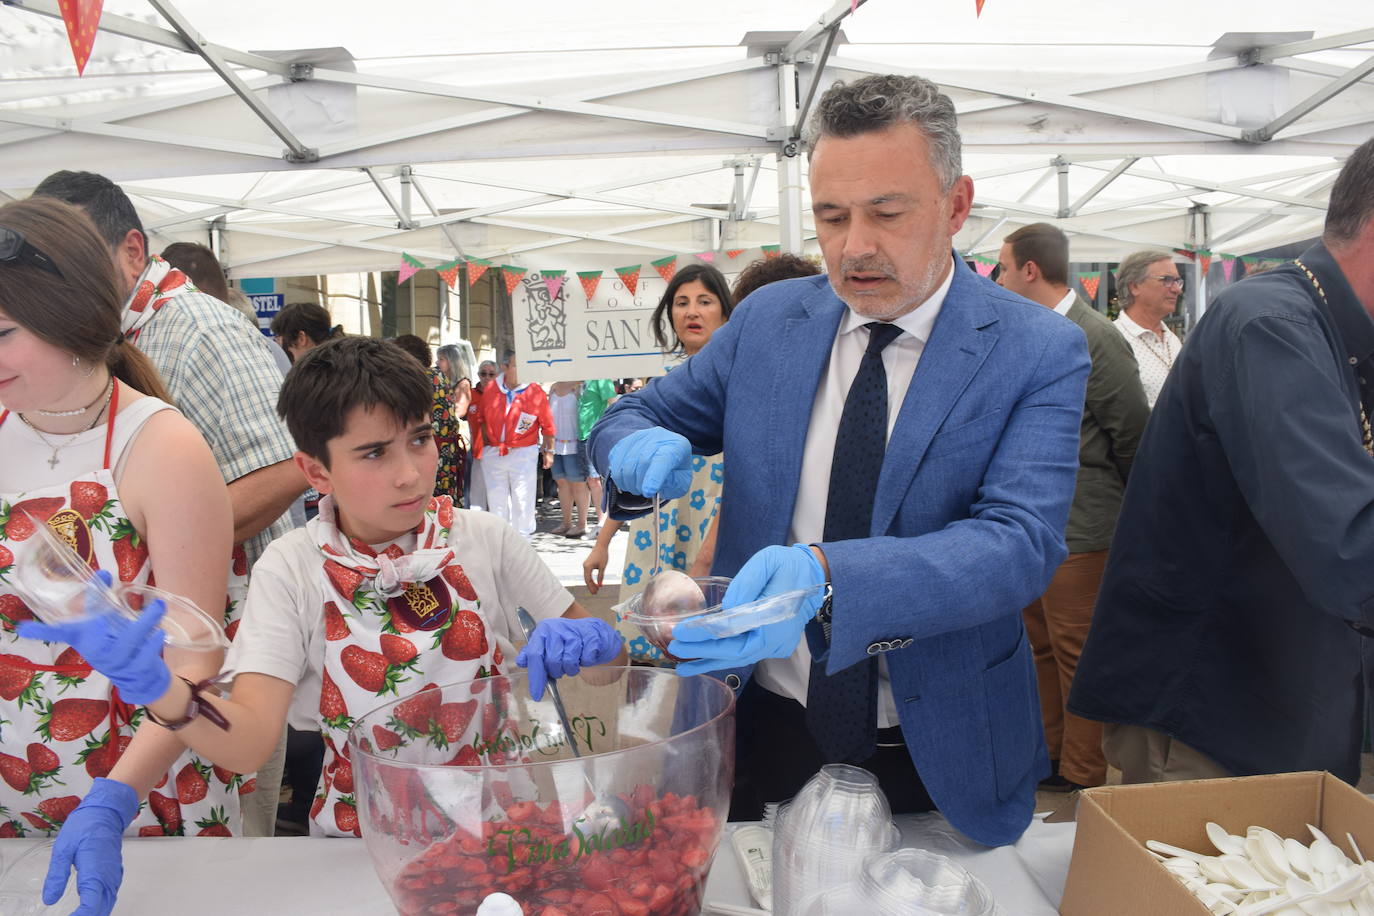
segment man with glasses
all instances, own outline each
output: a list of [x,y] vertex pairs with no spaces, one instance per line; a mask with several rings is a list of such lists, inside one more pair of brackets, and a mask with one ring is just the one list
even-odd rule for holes
[[1121,263],[1117,272],[1117,289],[1122,311],[1115,324],[1133,349],[1149,405],[1153,408],[1165,380],[1182,347],[1182,341],[1163,321],[1174,313],[1182,291],[1182,279],[1169,251],[1153,249],[1131,253]]
[[1374,445],[1368,419],[1374,395],[1374,139],[1352,154],[1333,185],[1322,239],[1293,261],[1223,290],[1191,333],[1146,428],[1131,474],[1092,624],[1075,676],[1068,708],[1079,715],[1103,721],[1106,758],[1131,782],[1326,770],[1353,784],[1358,780],[1374,650]]

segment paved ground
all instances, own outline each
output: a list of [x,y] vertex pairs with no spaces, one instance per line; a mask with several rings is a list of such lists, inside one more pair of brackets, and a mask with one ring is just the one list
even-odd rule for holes
[[595,597],[591,595],[585,585],[582,565],[595,543],[596,533],[591,528],[583,539],[571,539],[550,533],[561,523],[561,514],[555,502],[547,507],[541,503],[537,510],[536,532],[533,542],[536,550],[547,565],[583,606],[596,613],[609,615],[611,606],[617,602],[627,537],[624,532],[618,533],[611,544],[603,586]]

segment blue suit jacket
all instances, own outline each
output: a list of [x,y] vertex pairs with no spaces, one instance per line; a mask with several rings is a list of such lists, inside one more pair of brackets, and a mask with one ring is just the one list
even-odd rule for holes
[[[953,825],[978,842],[996,846],[1016,841],[1031,819],[1036,784],[1048,771],[1034,672],[1020,610],[1042,592],[1066,553],[1063,535],[1077,471],[1080,418],[1090,364],[1083,332],[1071,322],[976,275],[956,258],[954,279],[891,433],[877,491],[870,538],[823,544],[834,590],[832,643],[825,661],[831,673],[868,658],[875,643],[913,642],[886,655],[907,747],[933,800]],[[712,573],[732,576],[759,548],[788,541],[810,412],[845,307],[822,276],[773,284],[748,297],[706,347],[677,370],[612,406],[591,434],[593,459],[604,470],[612,444],[636,429],[658,425],[685,435],[699,455],[725,452],[729,459]]]

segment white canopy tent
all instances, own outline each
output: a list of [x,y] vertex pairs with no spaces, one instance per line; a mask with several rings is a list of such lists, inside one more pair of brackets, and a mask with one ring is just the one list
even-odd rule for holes
[[513,0],[497,5],[410,0],[388,6],[357,0],[213,3],[208,0],[108,0],[86,76],[76,77],[56,0],[0,0],[0,192],[19,198],[54,168],[97,170],[123,184],[140,207],[157,249],[174,240],[210,241],[236,278],[395,269],[404,251],[430,263],[463,255],[533,268],[579,269],[772,243],[797,251],[812,246],[804,163],[794,141],[814,89],[872,72],[914,72],[941,83],[958,107],[977,209],[956,242],[967,254],[993,254],[1016,224],[1052,218],[1072,235],[1075,261],[1108,261],[1142,245],[1185,246],[1242,254],[1316,235],[1340,161],[1374,132],[1374,15],[1367,0],[1331,0],[1311,7],[1268,0],[1161,1],[1116,15],[1118,5],[1082,0],[989,0],[980,19],[971,0],[867,0],[851,15],[849,0],[821,9],[826,0],[708,0],[676,5],[615,0],[584,4]]

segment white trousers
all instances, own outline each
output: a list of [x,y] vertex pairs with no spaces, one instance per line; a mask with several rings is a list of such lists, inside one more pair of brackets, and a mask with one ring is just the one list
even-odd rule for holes
[[535,530],[535,505],[538,457],[538,444],[510,449],[506,455],[501,455],[495,446],[484,449],[481,464],[486,493],[488,511],[506,520],[525,538],[531,538]]
[[469,452],[469,457],[473,464],[472,475],[469,489],[467,509],[486,510],[488,505],[483,467],[485,454],[482,458],[473,458]]

